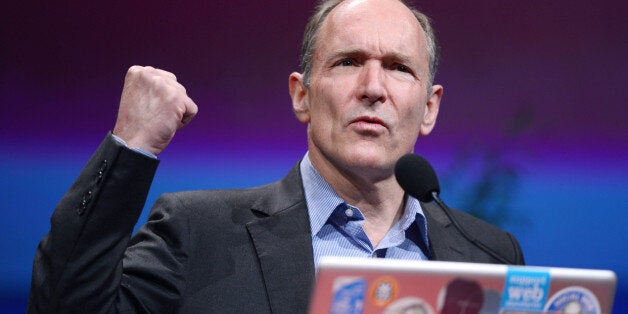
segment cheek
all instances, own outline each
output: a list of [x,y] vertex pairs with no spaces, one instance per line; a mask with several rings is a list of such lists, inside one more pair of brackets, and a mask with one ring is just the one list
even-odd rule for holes
[[400,108],[399,112],[400,126],[405,129],[413,132],[418,134],[420,127],[425,111],[425,107],[422,103],[418,103],[416,101],[410,102]]
[[329,125],[337,122],[341,122],[344,109],[348,108],[350,100],[347,93],[342,93],[343,89],[341,84],[318,84],[317,88],[314,95],[311,109],[312,113],[312,120],[318,120],[317,123]]
[[417,115],[411,116],[412,115],[407,115],[401,123],[401,128],[405,138],[411,139],[415,140],[418,136],[420,131],[420,120]]
[[414,105],[408,114],[408,116],[412,118],[416,123],[418,125],[423,120],[425,111],[425,106],[423,105]]

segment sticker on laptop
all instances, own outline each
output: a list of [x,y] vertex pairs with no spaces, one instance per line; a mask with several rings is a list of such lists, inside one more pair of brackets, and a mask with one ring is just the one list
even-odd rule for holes
[[337,314],[360,314],[363,312],[364,302],[364,297],[366,290],[366,279],[361,277],[339,277],[335,279],[332,290],[333,297],[332,298],[330,313]]
[[435,312],[431,306],[424,300],[420,298],[416,297],[403,297],[391,303],[384,309],[383,314],[406,314],[410,313],[425,314],[435,314]]
[[471,313],[478,313],[483,308],[484,302],[484,291],[481,285],[476,281],[472,279],[462,278],[455,278],[450,281],[440,290],[437,301],[437,308],[439,313],[444,314]]
[[378,278],[374,281],[369,290],[369,300],[374,304],[378,306],[384,306],[388,304],[393,301],[397,297],[399,286],[397,282],[394,278],[387,276]]
[[526,268],[513,266],[508,268],[505,280],[504,291],[502,296],[501,307],[504,310],[527,311],[542,311],[546,302],[551,280],[549,270],[541,268]]
[[589,290],[585,288],[577,286],[571,286],[563,289],[555,293],[548,302],[545,307],[545,312],[570,313],[598,314],[602,311],[598,300],[594,294]]

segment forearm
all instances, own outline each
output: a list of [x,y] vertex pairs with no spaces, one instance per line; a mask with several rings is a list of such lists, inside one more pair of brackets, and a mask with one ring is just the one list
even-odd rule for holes
[[121,145],[108,136],[99,147],[72,186],[56,207],[52,217],[50,231],[40,243],[35,258],[29,303],[29,312],[86,311],[90,309],[102,311],[113,307],[122,274],[121,261],[133,228],[141,212],[157,166],[158,161],[131,150]]

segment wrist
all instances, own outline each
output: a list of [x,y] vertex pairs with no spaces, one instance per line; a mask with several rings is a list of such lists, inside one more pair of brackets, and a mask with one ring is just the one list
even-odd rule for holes
[[112,133],[112,136],[114,140],[126,147],[130,149],[135,151],[152,158],[157,159],[157,154],[142,148],[142,147],[137,146],[128,144],[125,140],[118,136]]

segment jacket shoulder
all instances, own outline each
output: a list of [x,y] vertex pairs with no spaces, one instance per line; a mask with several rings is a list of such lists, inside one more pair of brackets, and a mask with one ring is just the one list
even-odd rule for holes
[[[435,203],[423,203],[432,225],[428,224],[428,230],[437,228],[438,232],[433,230],[430,240],[433,244],[438,241],[443,241],[447,242],[449,246],[464,251],[465,259],[460,261],[517,264],[524,264],[523,255],[519,243],[512,234],[482,220],[467,213],[459,210],[450,208],[444,209]],[[448,237],[444,241],[442,237]],[[436,236],[441,238],[432,238]]]
[[510,233],[474,216],[462,211],[454,209],[453,214],[460,223],[462,228],[481,246],[485,246],[485,249],[494,251],[493,253],[498,255],[505,259],[510,264],[524,264],[523,255],[519,244],[516,238]]

